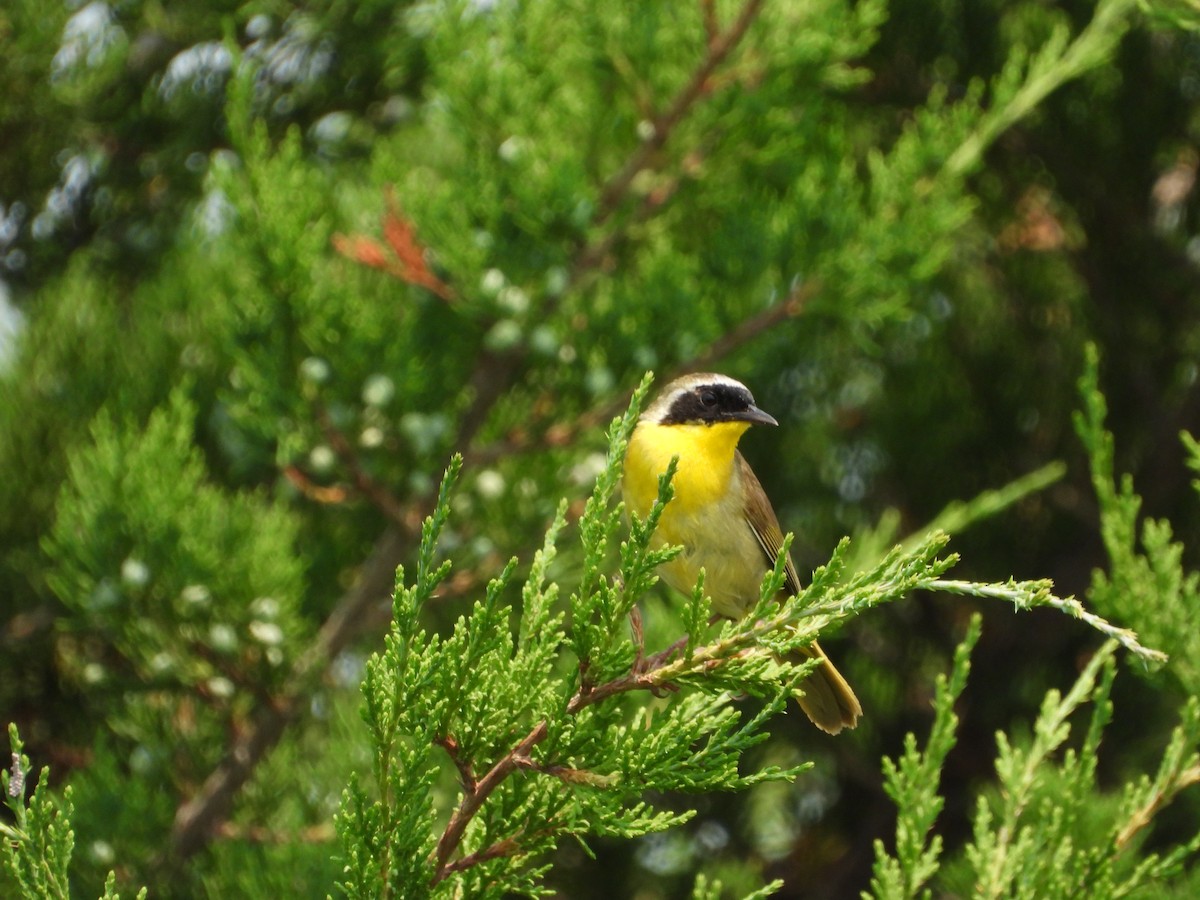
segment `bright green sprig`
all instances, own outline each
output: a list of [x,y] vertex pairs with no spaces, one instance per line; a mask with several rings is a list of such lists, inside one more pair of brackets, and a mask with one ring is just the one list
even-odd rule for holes
[[687,642],[684,651],[685,658],[691,656],[698,642],[702,640],[712,616],[711,603],[704,591],[705,571],[701,569],[692,592],[682,611],[681,618],[687,638]]
[[[522,591],[522,602],[513,667],[514,681],[528,685],[536,680],[538,673],[553,669],[559,656],[565,612],[554,608],[559,596],[559,584],[548,581],[548,571],[557,554],[556,542],[566,524],[566,500],[558,505],[555,517],[545,536],[543,545],[536,553]],[[520,709],[547,716],[551,707],[561,708],[562,679],[549,678],[540,693],[525,693]]]
[[[57,797],[48,790],[49,768],[43,767],[32,793],[26,802],[27,780],[32,767],[16,725],[10,722],[8,729],[11,751],[11,766],[0,772],[0,788],[3,792],[5,804],[12,815],[12,824],[0,820],[0,868],[24,900],[69,900],[71,893],[68,872],[76,838],[70,820],[74,810],[69,786]],[[114,872],[109,871],[102,900],[119,900]],[[144,886],[137,894],[137,900],[144,900],[148,891]]]
[[443,476],[434,509],[422,524],[422,534],[418,555],[415,599],[422,602],[427,599],[450,571],[450,560],[444,561],[435,568],[434,562],[441,533],[450,514],[450,498],[462,469],[463,461],[460,454],[454,454]]
[[884,757],[884,789],[898,807],[895,857],[888,855],[881,840],[875,842],[875,864],[870,896],[890,900],[929,895],[921,889],[937,872],[943,847],[940,835],[931,835],[932,828],[945,803],[937,791],[943,765],[948,754],[955,746],[958,720],[953,706],[964,689],[970,669],[970,654],[981,634],[981,619],[975,615],[956,651],[950,678],[938,675],[934,703],[935,718],[925,750],[918,751],[915,735],[910,732],[905,739],[904,752],[898,761]]
[[[1090,604],[1100,613],[1129,625],[1150,644],[1170,655],[1171,665],[1149,670],[1175,680],[1190,695],[1200,690],[1200,634],[1194,626],[1192,611],[1200,604],[1200,573],[1184,571],[1182,545],[1173,540],[1171,524],[1164,520],[1141,520],[1141,501],[1130,476],[1116,474],[1114,437],[1105,429],[1107,405],[1099,386],[1099,355],[1095,347],[1089,345],[1079,387],[1082,407],[1075,415],[1075,428],[1089,456],[1093,487],[1100,512],[1100,532],[1109,560],[1108,571],[1095,570],[1088,594]],[[1195,444],[1184,437],[1185,449]]]
[[[1053,690],[1047,694],[1035,724],[1032,745],[1019,749],[1004,733],[997,733],[998,752],[996,770],[1002,794],[998,809],[994,809],[981,797],[975,819],[973,840],[966,850],[966,856],[977,873],[976,897],[1008,897],[1018,879],[1025,883],[1037,883],[1029,869],[1036,862],[1046,868],[1041,877],[1048,879],[1063,861],[1053,862],[1053,851],[1071,830],[1062,810],[1070,811],[1065,795],[1056,791],[1062,802],[1052,814],[1051,828],[1043,816],[1035,823],[1027,821],[1027,810],[1038,796],[1037,788],[1046,781],[1050,757],[1063,745],[1070,733],[1068,718],[1085,703],[1096,702],[1096,717],[1106,720],[1116,641],[1109,641],[1096,653],[1065,696]],[[1087,775],[1094,774],[1094,761],[1081,761],[1079,754],[1069,754],[1062,767],[1070,777],[1072,768],[1087,766]],[[1071,801],[1078,803],[1085,794],[1074,794]],[[1089,734],[1099,734],[1099,723]]]
[[[703,872],[697,875],[693,888],[692,900],[722,900],[725,896],[724,887],[718,879],[710,882]],[[783,881],[776,880],[746,895],[742,900],[764,900],[783,887]]]
[[[658,491],[654,502],[644,520],[633,514],[629,516],[630,539],[621,545],[621,568],[626,597],[638,597],[658,579],[654,573],[658,565],[669,561],[679,554],[681,547],[665,547],[651,550],[651,537],[656,530],[666,505],[675,497],[672,482],[677,471],[678,458],[674,457],[658,478]],[[623,606],[626,613],[631,606],[627,598]]]
[[623,506],[610,510],[610,504],[620,482],[624,454],[652,380],[648,373],[634,392],[630,405],[623,416],[611,424],[609,431],[609,447],[605,466],[586,505],[579,526],[584,553],[582,577],[578,589],[572,594],[569,603],[573,616],[568,631],[571,648],[585,670],[598,662],[597,658],[609,644],[609,633],[602,625],[613,621],[617,591],[611,584],[606,572],[609,548],[612,537],[621,524]]
[[70,897],[67,872],[74,845],[74,836],[69,820],[72,810],[69,792],[65,792],[60,800],[56,800],[47,789],[49,769],[43,768],[27,805],[25,801],[26,780],[32,769],[29,758],[23,754],[23,743],[14,724],[9,724],[9,735],[12,752],[12,767],[0,775],[6,803],[13,816],[13,824],[0,823],[0,835],[3,839],[3,864],[5,870],[26,898],[66,898]]

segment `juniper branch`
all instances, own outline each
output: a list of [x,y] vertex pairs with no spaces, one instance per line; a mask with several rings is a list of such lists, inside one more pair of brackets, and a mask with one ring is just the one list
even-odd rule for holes
[[1022,582],[1010,581],[1006,583],[984,584],[953,580],[933,579],[924,587],[929,590],[1008,601],[1020,610],[1040,606],[1049,606],[1084,622],[1107,637],[1116,641],[1146,662],[1163,663],[1167,661],[1167,655],[1161,651],[1146,647],[1140,643],[1135,631],[1112,624],[1102,617],[1087,610],[1080,601],[1073,597],[1062,598],[1053,594],[1051,582],[1045,581]]
[[1134,0],[1101,0],[1091,21],[1064,50],[1058,42],[1065,41],[1065,34],[1052,35],[1043,50],[1034,56],[1030,65],[1031,73],[1012,97],[995,107],[947,160],[942,171],[950,177],[961,177],[973,170],[987,149],[998,136],[1026,116],[1050,94],[1066,83],[1107,62],[1124,34],[1135,5]]
[[1005,797],[1001,826],[987,845],[987,853],[980,852],[978,845],[968,850],[979,866],[979,882],[975,888],[978,897],[999,897],[1006,893],[1012,877],[1012,867],[1018,864],[1016,857],[1019,824],[1026,808],[1031,801],[1039,773],[1046,759],[1058,748],[1068,735],[1067,720],[1076,709],[1093,698],[1100,672],[1105,665],[1110,665],[1117,642],[1109,640],[1091,659],[1070,691],[1064,696],[1053,690],[1048,694],[1036,724],[1033,745],[1027,752],[1019,753],[1013,750],[1001,733],[998,737],[1001,751],[996,763]]
[[1171,783],[1154,792],[1148,801],[1132,813],[1126,823],[1118,833],[1114,842],[1118,850],[1126,847],[1135,835],[1150,824],[1156,814],[1168,805],[1175,796],[1188,787],[1200,782],[1200,765],[1193,765],[1179,773]]

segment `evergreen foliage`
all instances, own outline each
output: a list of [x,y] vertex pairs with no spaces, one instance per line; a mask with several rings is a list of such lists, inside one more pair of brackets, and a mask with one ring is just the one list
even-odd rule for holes
[[[21,724],[6,788],[45,761],[59,782],[9,794],[0,895],[130,894],[264,896],[558,893],[569,896],[886,895],[1189,892],[1197,832],[1197,581],[1188,555],[1200,517],[1186,467],[1200,473],[1195,373],[1195,4],[1189,1],[709,0],[671,4],[456,0],[447,3],[43,4],[16,0],[1,10],[0,315],[11,300],[25,321],[0,357],[0,716]],[[620,455],[652,369],[660,377],[706,368],[737,374],[784,426],[743,441],[812,582],[787,604],[765,599],[745,621],[712,623],[702,583],[685,599],[655,585],[654,518],[626,523],[616,495]],[[777,656],[821,635],[868,710],[856,733],[827,743],[781,713],[803,670]]]
[[[6,804],[13,817],[13,824],[0,823],[0,835],[4,842],[2,862],[5,876],[17,896],[47,900],[71,897],[69,870],[75,837],[70,824],[73,809],[69,787],[59,797],[51,794],[47,785],[49,769],[43,768],[27,802],[25,797],[28,786],[26,779],[32,770],[16,725],[10,724],[8,730],[12,759],[11,768],[0,774],[0,787],[4,792]],[[119,900],[120,894],[115,891],[115,872],[109,871],[102,900]],[[138,900],[144,900],[148,892],[143,888],[137,894]]]

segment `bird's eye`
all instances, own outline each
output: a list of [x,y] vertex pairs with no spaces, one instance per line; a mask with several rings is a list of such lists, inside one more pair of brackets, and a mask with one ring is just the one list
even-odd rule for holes
[[717,404],[717,398],[715,392],[708,390],[700,392],[700,398],[701,404],[705,407],[711,407]]

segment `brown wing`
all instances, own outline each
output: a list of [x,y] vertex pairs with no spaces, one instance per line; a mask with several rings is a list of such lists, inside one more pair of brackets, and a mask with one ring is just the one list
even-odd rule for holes
[[[744,514],[763,553],[768,568],[773,568],[783,541],[783,535],[776,515],[760,483],[741,453],[736,452],[736,463],[744,488],[745,501]],[[784,590],[793,596],[800,592],[800,583],[794,563],[789,553],[786,560]]]
[[[797,701],[813,723],[827,733],[836,734],[844,728],[854,728],[863,710],[852,689],[815,641],[799,651],[802,656],[822,659],[822,663],[803,684]],[[736,464],[744,486],[745,501],[744,514],[764,555],[767,566],[773,567],[783,542],[783,535],[776,515],[761,485],[739,451],[736,455]],[[784,590],[793,595],[800,592],[800,581],[790,554],[786,558]]]

